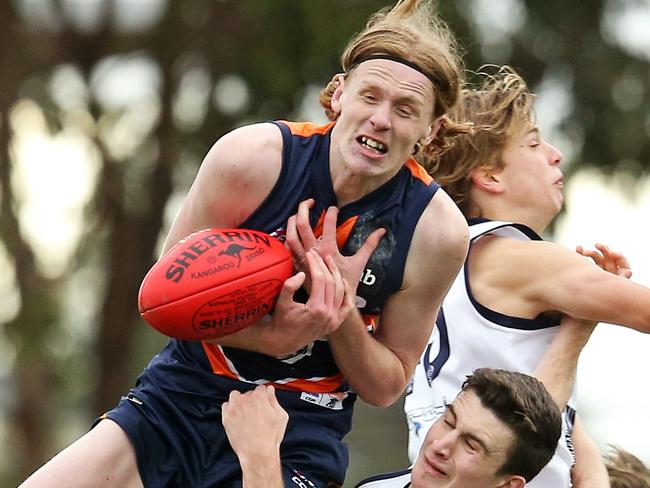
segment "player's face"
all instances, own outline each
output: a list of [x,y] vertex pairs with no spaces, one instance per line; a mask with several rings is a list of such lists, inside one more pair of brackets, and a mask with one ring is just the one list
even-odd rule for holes
[[460,394],[443,415],[432,426],[428,432],[412,471],[412,488],[492,488],[507,485],[507,481],[513,476],[496,476],[498,469],[505,463],[508,450],[514,440],[512,431],[489,410],[483,407],[478,397],[473,392],[469,391]]
[[332,146],[330,152],[333,165],[342,165],[351,174],[388,179],[401,167],[411,154],[416,143],[421,139],[431,140],[435,135],[439,121],[433,119],[434,91],[432,82],[419,71],[397,62],[388,60],[372,60],[360,63],[342,83],[333,98],[333,108],[340,114],[332,134]]
[[502,156],[503,168],[500,175],[504,190],[510,204],[522,209],[528,209],[535,214],[533,221],[541,221],[543,228],[560,210],[563,203],[563,175],[559,166],[562,159],[561,152],[543,139],[538,128],[531,125],[521,133],[512,137],[505,147]]

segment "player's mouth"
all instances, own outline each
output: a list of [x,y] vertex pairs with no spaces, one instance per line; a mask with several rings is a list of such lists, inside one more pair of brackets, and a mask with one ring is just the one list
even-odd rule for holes
[[447,470],[441,464],[429,458],[425,454],[425,459],[428,470],[430,474],[435,477],[448,477]]
[[563,184],[563,176],[560,177],[560,178],[556,180],[554,184],[557,188],[562,189],[563,189],[564,185]]
[[357,137],[357,142],[363,147],[379,155],[385,155],[388,151],[388,147],[382,142],[364,135]]

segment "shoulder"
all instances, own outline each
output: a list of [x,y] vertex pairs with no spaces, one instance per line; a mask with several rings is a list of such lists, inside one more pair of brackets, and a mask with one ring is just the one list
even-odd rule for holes
[[[405,283],[411,285],[424,282],[426,286],[422,288],[426,294],[431,292],[433,288],[447,289],[462,266],[467,254],[469,239],[468,227],[465,219],[458,208],[443,190],[439,189],[423,213],[416,227],[411,246],[408,253],[405,275]],[[436,275],[435,281],[429,278]]]
[[539,304],[545,296],[561,287],[562,283],[572,283],[577,269],[582,269],[589,264],[582,256],[559,244],[547,241],[530,241],[489,235],[481,238],[472,244],[469,254],[470,274],[476,294],[487,287],[500,293],[525,299],[528,304]]
[[464,217],[456,205],[443,189],[439,189],[423,213],[416,227],[414,238],[415,251],[427,254],[436,253],[445,255],[452,259],[459,259],[464,260],[468,249],[469,237],[468,225]]
[[240,127],[229,132],[216,141],[205,157],[202,166],[207,167],[217,166],[224,172],[248,172],[255,173],[262,166],[276,166],[281,162],[282,148],[282,138],[280,130],[274,123],[259,123]]
[[221,137],[211,148],[203,160],[195,179],[175,220],[166,241],[165,250],[195,230],[210,227],[236,227],[257,209],[272,190],[278,179],[282,168],[282,136],[278,127],[270,122],[245,126],[235,129]]
[[510,268],[519,269],[519,274],[528,274],[538,268],[543,268],[556,263],[560,265],[567,259],[577,258],[572,251],[554,242],[546,241],[523,240],[500,236],[489,235],[479,238],[472,246],[471,254],[473,262],[482,260]]
[[271,191],[278,179],[282,166],[282,136],[278,127],[270,123],[261,123],[238,128],[226,134],[215,143],[205,157],[195,181],[200,198],[207,199],[208,205],[214,204],[223,207],[224,201],[236,201],[239,214],[230,225],[237,225],[255,210]]

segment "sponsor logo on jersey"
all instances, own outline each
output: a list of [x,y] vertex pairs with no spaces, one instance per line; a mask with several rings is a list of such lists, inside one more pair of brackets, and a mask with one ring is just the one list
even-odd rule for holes
[[133,393],[129,393],[127,396],[123,396],[122,395],[121,400],[127,400],[135,404],[140,406],[143,405],[143,402],[132,394]]
[[362,271],[359,282],[359,289],[362,290],[362,294],[366,296],[373,296],[378,292],[384,279],[385,273],[383,269],[373,266],[369,266]]
[[301,395],[301,400],[333,410],[341,410],[343,407],[343,400],[347,397],[347,393],[315,393],[303,392]]
[[302,488],[316,488],[313,482],[300,472],[292,469],[293,475],[291,479],[292,483],[296,485],[297,487]]
[[285,356],[279,357],[278,359],[283,362],[289,364],[293,364],[305,357],[311,356],[313,351],[314,344],[313,342],[298,350]]

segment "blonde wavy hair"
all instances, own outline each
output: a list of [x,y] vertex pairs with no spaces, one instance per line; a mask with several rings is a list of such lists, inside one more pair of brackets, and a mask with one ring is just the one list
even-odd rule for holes
[[335,121],[337,117],[331,107],[331,98],[341,78],[349,75],[360,61],[374,55],[387,55],[402,59],[417,66],[434,84],[436,99],[433,112],[435,118],[443,116],[441,126],[437,136],[429,145],[420,148],[416,156],[418,160],[431,158],[447,149],[451,144],[450,137],[469,132],[470,126],[460,121],[454,121],[444,115],[456,104],[464,81],[462,63],[455,39],[446,25],[435,15],[433,1],[425,0],[399,0],[395,6],[382,9],[371,16],[364,29],[352,38],[343,52],[340,59],[343,73],[336,74],[321,92],[320,101],[329,120]]
[[471,174],[474,169],[481,166],[500,167],[503,150],[510,138],[520,133],[534,123],[535,116],[533,106],[535,95],[531,92],[523,79],[510,66],[485,66],[475,74],[479,81],[474,87],[470,86],[462,90],[458,104],[453,108],[449,115],[454,120],[473,123],[472,130],[455,138],[453,146],[444,153],[422,162],[432,176],[452,198],[467,217],[480,216],[480,211],[471,200],[470,193],[472,185]]
[[647,468],[640,459],[628,452],[618,447],[610,446],[612,450],[605,458],[611,486],[611,488],[650,488],[650,469]]

